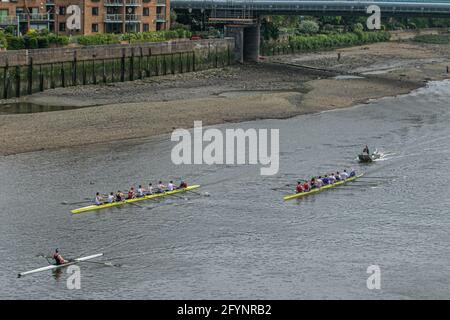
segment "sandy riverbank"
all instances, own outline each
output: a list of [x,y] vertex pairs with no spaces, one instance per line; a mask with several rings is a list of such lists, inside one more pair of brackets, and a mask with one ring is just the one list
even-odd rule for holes
[[[22,100],[38,104],[53,105],[84,106],[89,107],[74,110],[14,115],[0,115],[0,154],[5,155],[44,149],[48,149],[150,136],[170,132],[175,128],[192,126],[194,120],[202,120],[205,125],[268,118],[285,118],[308,113],[349,106],[382,97],[407,93],[423,85],[428,80],[446,79],[445,67],[450,64],[450,49],[445,46],[389,42],[311,54],[274,57],[258,65],[233,66],[222,70],[212,70],[195,73],[152,78],[139,81],[97,86],[84,86],[51,90],[30,96]],[[327,73],[271,64],[271,61],[295,64],[344,72],[362,73],[365,78],[335,79]],[[341,52],[341,59],[337,62],[337,52]]]

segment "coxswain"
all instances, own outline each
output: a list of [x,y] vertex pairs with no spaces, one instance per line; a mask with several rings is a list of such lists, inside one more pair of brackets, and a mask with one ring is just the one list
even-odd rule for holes
[[127,199],[131,199],[135,198],[135,192],[134,187],[131,187],[129,191],[128,192]]
[[186,182],[182,180],[180,184],[179,189],[183,189],[188,187],[187,183]]
[[108,196],[108,203],[113,203],[115,198],[114,194],[112,191]]
[[60,254],[58,249],[55,249],[55,252],[52,257],[55,261],[57,266],[58,265],[62,265],[66,263],[68,263],[69,262],[65,260]]
[[363,150],[363,154],[365,154],[369,155],[369,149],[367,145],[366,145]]
[[304,190],[301,182],[299,180],[297,183],[296,189],[296,193],[302,193]]
[[103,203],[103,199],[101,195],[100,195],[98,191],[96,194],[95,200],[95,204],[98,205],[102,205]]
[[172,191],[176,189],[176,188],[173,183],[173,181],[170,181],[167,187],[168,191]]
[[161,182],[163,181],[159,181],[158,185],[158,189],[157,191],[158,193],[162,193],[165,192],[166,188],[166,186]]

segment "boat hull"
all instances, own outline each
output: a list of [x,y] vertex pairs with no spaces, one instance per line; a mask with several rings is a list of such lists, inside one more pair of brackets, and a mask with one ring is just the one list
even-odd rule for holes
[[23,272],[18,274],[18,278],[31,274],[41,272],[49,270],[53,270],[65,267],[76,264],[80,262],[81,262],[93,259],[103,256],[103,253],[98,253],[100,254],[96,254],[84,257],[74,259],[73,261],[70,261],[64,264],[58,265],[51,265],[44,267],[43,267],[29,271]]
[[283,198],[285,201],[294,199],[298,199],[314,194],[343,185],[349,182],[351,182],[363,176],[365,174],[359,174],[359,175],[349,178],[343,181],[335,182],[337,183],[327,185],[320,188],[317,188],[307,192],[304,192],[286,196]]
[[149,195],[140,198],[128,199],[123,201],[103,204],[101,205],[92,205],[72,210],[71,211],[72,214],[78,214],[86,212],[95,211],[103,209],[115,207],[147,200],[155,199],[186,192],[196,189],[200,187],[200,185],[193,185],[183,189],[178,189],[171,191]]

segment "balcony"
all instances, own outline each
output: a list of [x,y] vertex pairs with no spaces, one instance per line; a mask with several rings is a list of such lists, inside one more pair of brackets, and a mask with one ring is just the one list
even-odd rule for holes
[[157,8],[158,6],[160,7],[164,6],[165,8],[166,4],[166,0],[157,0],[156,3]]
[[17,16],[0,16],[0,25],[17,25],[19,20]]
[[[105,22],[108,23],[122,23],[123,21],[123,14],[105,14]],[[126,14],[125,21],[125,22],[129,23],[130,21],[131,23],[135,22],[139,23],[141,20],[141,15],[131,14]]]
[[156,22],[166,22],[166,15],[164,14],[157,14],[156,17]]
[[110,6],[121,7],[124,5],[124,1],[126,6],[141,6],[142,0],[106,0],[104,2],[105,7],[106,6]]
[[47,6],[54,6],[55,4],[55,0],[46,0],[45,3]]
[[18,19],[19,17],[19,21],[27,21],[29,20],[35,22],[46,22],[50,20],[49,18],[49,14],[32,13],[30,14],[29,14],[22,13],[17,15]]

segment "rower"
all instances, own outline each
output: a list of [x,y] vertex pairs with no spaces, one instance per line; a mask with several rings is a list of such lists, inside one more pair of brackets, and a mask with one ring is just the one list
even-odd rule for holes
[[330,181],[327,175],[326,174],[322,180],[323,184],[326,185],[330,184]]
[[143,186],[141,185],[139,185],[137,192],[138,193],[138,197],[144,197],[145,195],[145,189],[141,187]]
[[55,252],[52,257],[55,261],[57,266],[58,265],[62,265],[68,262],[69,261],[67,261],[59,254],[59,250],[57,249],[55,249]]
[[321,176],[319,176],[316,180],[316,186],[317,188],[321,188],[323,185],[323,181]]
[[296,189],[296,193],[302,193],[304,190],[301,182],[299,180],[297,183]]
[[146,194],[150,195],[153,194],[153,188],[152,183],[149,183],[148,189],[146,193]]
[[355,177],[356,176],[356,172],[352,167],[349,177]]
[[312,178],[311,179],[310,184],[310,188],[313,189],[317,187],[316,185],[316,181],[314,177]]
[[341,175],[342,180],[346,180],[349,176],[346,170],[344,169]]
[[310,186],[308,182],[309,181],[305,181],[303,185],[303,189],[305,192],[310,190]]
[[330,183],[330,184],[334,184],[336,182],[336,178],[334,174],[335,173],[331,173],[329,177]]
[[113,203],[115,198],[114,193],[112,192],[108,195],[108,199],[107,202],[109,203]]
[[186,182],[182,180],[180,184],[179,189],[183,189],[188,187],[187,183]]
[[123,201],[124,197],[124,194],[119,190],[116,194],[116,201],[118,202]]
[[103,200],[102,195],[101,197],[98,191],[96,194],[95,200],[95,204],[97,205],[101,205],[103,204]]
[[365,154],[369,155],[369,149],[367,145],[364,147],[364,148],[362,153]]
[[336,179],[336,181],[341,181],[342,179],[340,174],[338,170],[335,177]]
[[165,192],[166,188],[166,186],[161,182],[163,181],[159,181],[158,186],[158,188],[157,193],[161,193]]
[[131,187],[129,191],[128,192],[128,197],[126,198],[131,199],[135,198],[135,192],[134,187]]
[[176,188],[173,183],[173,181],[170,181],[167,187],[168,191],[172,191],[176,189]]

